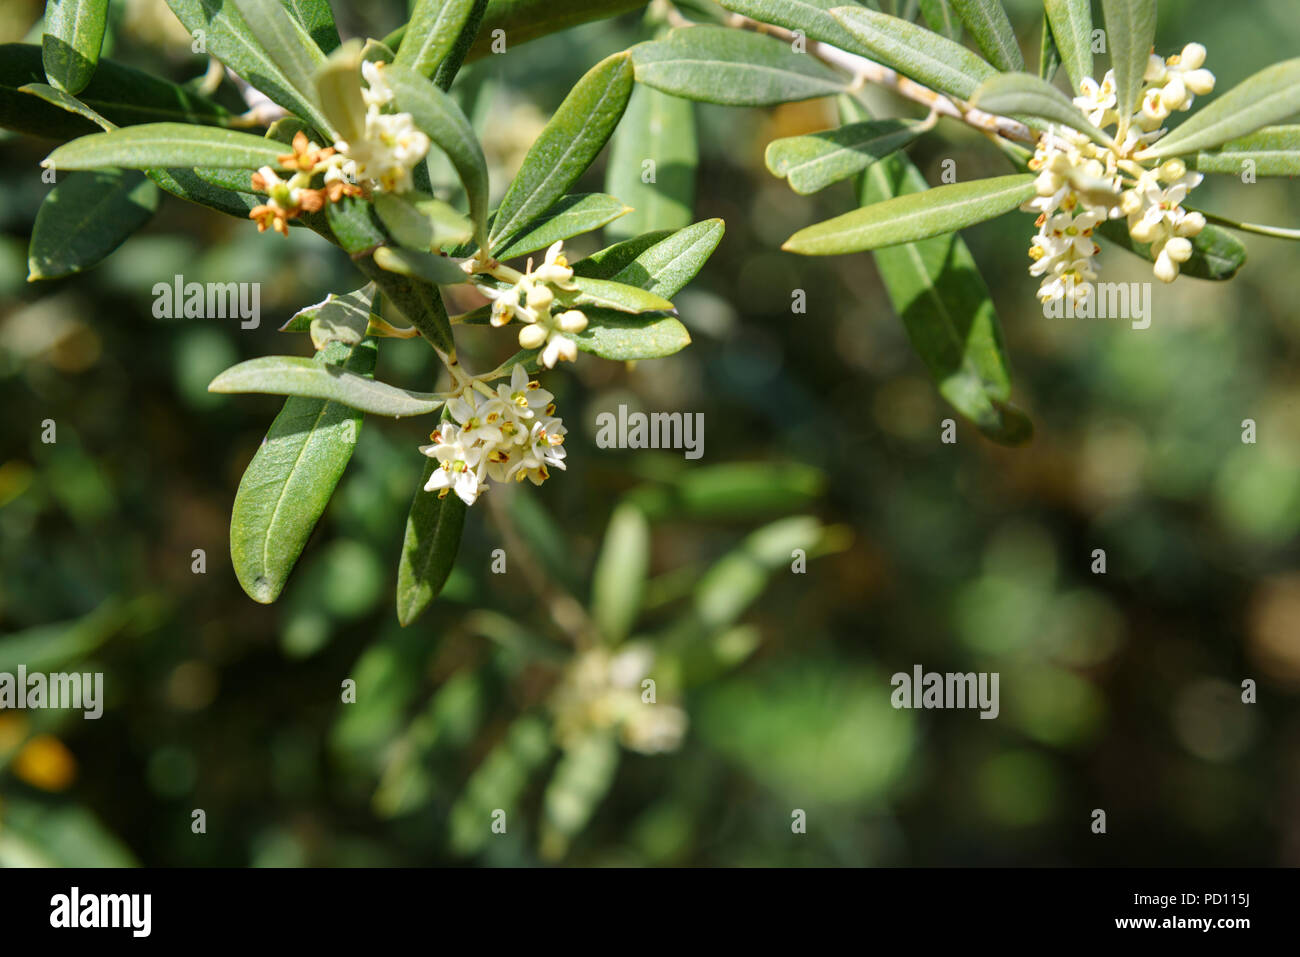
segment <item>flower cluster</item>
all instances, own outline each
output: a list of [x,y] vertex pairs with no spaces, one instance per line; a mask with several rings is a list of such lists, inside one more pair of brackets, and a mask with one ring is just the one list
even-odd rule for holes
[[1182,209],[1182,202],[1203,177],[1175,158],[1155,168],[1146,168],[1131,157],[1166,133],[1161,124],[1174,111],[1188,111],[1197,95],[1211,92],[1216,78],[1204,66],[1206,51],[1200,44],[1188,44],[1181,53],[1167,58],[1150,55],[1137,111],[1125,118],[1118,113],[1114,73],[1109,70],[1100,84],[1087,77],[1073,102],[1096,128],[1116,127],[1114,148],[1098,145],[1082,133],[1054,125],[1041,137],[1028,167],[1037,174],[1035,196],[1020,208],[1037,214],[1038,232],[1030,244],[1031,275],[1042,278],[1037,297],[1045,303],[1069,296],[1081,301],[1091,294],[1091,282],[1097,275],[1092,259],[1100,250],[1092,238],[1094,230],[1104,221],[1124,217],[1133,240],[1150,245],[1157,279],[1171,283],[1193,251],[1191,240],[1205,227],[1204,215]]
[[542,389],[536,380],[530,381],[522,364],[514,367],[509,384],[499,384],[495,391],[479,380],[471,381],[460,394],[446,402],[450,418],[431,434],[431,444],[419,447],[421,452],[439,462],[424,490],[438,492],[441,498],[452,491],[470,506],[487,487],[488,479],[498,482],[529,480],[538,486],[548,478],[550,467],[565,469],[563,443],[566,429],[555,413],[552,394]]
[[[288,222],[302,213],[319,211],[327,202],[336,202],[344,196],[362,195],[367,188],[403,193],[413,188],[412,170],[428,154],[429,138],[415,127],[411,114],[382,112],[395,96],[383,76],[382,63],[364,62],[360,70],[368,85],[360,90],[366,110],[363,136],[351,143],[340,139],[331,147],[321,148],[300,131],[293,137],[292,152],[276,157],[281,168],[292,172],[287,181],[269,167],[263,167],[251,177],[252,189],[267,194],[267,200],[248,213],[261,232],[269,228],[288,236]],[[312,179],[323,173],[323,188],[311,188]]]
[[326,171],[326,181],[344,181],[367,184],[389,192],[407,192],[413,188],[412,170],[428,153],[430,142],[427,136],[416,127],[410,113],[386,113],[383,109],[393,102],[394,94],[383,74],[383,63],[367,61],[362,63],[362,74],[368,85],[361,91],[366,110],[363,135],[352,143],[341,140],[335,143],[335,148],[343,160]]
[[593,648],[576,656],[552,695],[551,707],[555,717],[556,734],[562,746],[572,747],[593,731],[616,729],[623,744],[630,749],[647,754],[661,753],[676,749],[684,737],[688,722],[686,713],[676,705],[645,700],[642,684],[654,664],[655,657],[652,648],[638,643],[625,646],[616,652],[603,648]]
[[483,293],[492,299],[491,324],[499,328],[517,317],[523,323],[518,339],[521,347],[527,349],[543,348],[539,361],[546,368],[553,368],[557,361],[575,361],[578,347],[572,337],[585,329],[589,320],[579,309],[563,309],[553,312],[558,292],[573,292],[578,288],[573,282],[573,272],[562,251],[562,241],[557,241],[547,250],[542,264],[534,270],[532,259],[528,261],[526,270],[512,285],[503,289],[484,288]]

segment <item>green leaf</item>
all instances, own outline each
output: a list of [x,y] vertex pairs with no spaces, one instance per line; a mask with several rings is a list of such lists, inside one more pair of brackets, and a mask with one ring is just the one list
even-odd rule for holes
[[633,504],[621,504],[612,513],[592,575],[592,617],[604,641],[615,646],[628,636],[640,610],[650,560],[650,530],[644,513]]
[[883,120],[849,124],[823,132],[774,140],[768,146],[765,157],[768,170],[775,175],[788,179],[791,188],[799,194],[807,195],[854,175],[893,152],[910,144],[927,128],[922,122],[908,120]]
[[242,362],[221,373],[209,385],[209,391],[217,393],[265,393],[327,400],[369,413],[400,418],[434,412],[443,405],[444,399],[437,394],[415,392],[380,382],[332,364],[323,364],[318,360],[289,356],[267,356]]
[[1053,36],[1049,21],[1044,17],[1041,27],[1038,76],[1045,81],[1052,82],[1061,64],[1061,58]]
[[511,815],[523,814],[519,802],[530,779],[552,754],[550,730],[545,720],[535,714],[525,714],[514,721],[504,736],[474,770],[447,816],[451,850],[458,855],[471,855],[479,852],[494,837],[487,825],[494,811],[501,808]]
[[[377,265],[372,257],[363,257],[355,262],[365,275],[377,285],[385,298],[386,304],[395,308],[405,320],[407,325],[415,327],[428,342],[443,353],[450,356],[455,353],[455,343],[446,311],[436,286],[423,281],[384,270]],[[385,308],[386,319],[392,319]]]
[[318,319],[330,324],[350,325],[355,326],[360,319],[368,320],[373,309],[376,290],[373,283],[368,283],[363,287],[341,296],[331,293],[322,301],[305,307],[294,314],[278,331],[285,332],[307,332]]
[[42,162],[42,166],[59,170],[94,169],[113,167],[144,169],[155,167],[200,167],[254,169],[264,166],[279,167],[277,156],[285,154],[285,147],[281,144],[238,131],[176,123],[150,123],[84,136],[57,148]]
[[[1228,231],[1207,224],[1198,235],[1192,238],[1193,253],[1190,259],[1180,265],[1180,275],[1210,280],[1223,280],[1232,278],[1244,263],[1246,258],[1246,250],[1240,241]],[[1152,254],[1150,245],[1136,242],[1129,234],[1125,220],[1109,220],[1097,226],[1097,233],[1116,245],[1152,263],[1157,257]]]
[[1258,176],[1300,176],[1300,125],[1266,127],[1248,135],[1228,142],[1213,152],[1201,151],[1186,165],[1203,173],[1241,175],[1245,170],[1244,163],[1248,160],[1254,163],[1253,172]]
[[474,0],[418,0],[412,12],[405,35],[411,38],[410,42],[403,41],[396,54],[395,64],[413,70],[426,77],[432,77],[457,41],[474,5]]
[[1117,139],[1122,140],[1127,128],[1128,119],[1137,108],[1145,73],[1153,47],[1156,22],[1156,0],[1101,0],[1108,48],[1115,77],[1117,102],[1116,110],[1121,115]]
[[582,0],[578,2],[557,2],[553,0],[491,0],[474,44],[467,58],[472,61],[495,53],[492,47],[495,31],[500,30],[508,39],[509,49],[538,38],[596,20],[611,17],[644,7],[647,0]]
[[469,211],[479,243],[486,246],[486,230],[489,195],[487,166],[480,144],[469,122],[454,100],[428,80],[413,71],[393,64],[385,68],[385,75],[394,91],[397,108],[411,114],[415,123],[448,157],[465,187],[469,204]]
[[385,228],[398,243],[408,248],[423,251],[448,248],[468,240],[472,234],[473,227],[471,222],[449,205],[435,198],[412,191],[401,195],[383,192],[376,193],[373,198],[374,208]]
[[933,31],[955,41],[960,38],[962,31],[962,24],[954,14],[950,0],[920,0],[920,11],[927,26]]
[[656,244],[674,234],[673,230],[658,230],[610,245],[572,264],[575,274],[609,279],[632,262],[640,255]]
[[1025,63],[1006,12],[999,0],[950,0],[959,16],[987,60],[1002,71],[1024,71]]
[[761,22],[773,24],[791,30],[801,30],[807,38],[823,42],[846,49],[850,49],[854,42],[853,38],[831,14],[831,9],[843,5],[843,0],[720,0],[721,6]]
[[1071,82],[1071,88],[1076,92],[1080,91],[1083,78],[1092,78],[1093,69],[1091,0],[1043,0],[1047,20],[1050,25],[1051,35]]
[[304,28],[322,52],[328,55],[341,45],[341,41],[331,8],[328,0],[280,0],[280,2]]
[[1014,174],[1005,176],[939,186],[923,191],[896,195],[879,203],[868,205],[798,231],[783,245],[782,249],[806,255],[830,255],[867,250],[915,241],[952,232],[998,216],[1016,207],[1034,195],[1033,174]]
[[608,257],[609,250],[602,251],[603,257],[592,256],[574,266],[575,274],[580,277],[605,278],[630,286],[635,286],[667,299],[675,295],[699,272],[722,238],[725,224],[719,219],[710,219],[693,224],[662,239],[637,254],[629,261],[621,265],[609,276],[604,275],[603,264],[617,265],[621,258]]
[[544,859],[557,860],[567,854],[571,840],[582,832],[613,785],[620,758],[619,748],[613,730],[600,728],[586,733],[562,753],[543,795],[542,806],[543,811],[540,852]]
[[1200,210],[1209,223],[1225,226],[1231,229],[1277,238],[1295,241],[1300,239],[1300,229],[1245,222]]
[[[171,120],[216,125],[231,122],[231,114],[219,105],[169,82],[104,59],[76,101],[118,125]],[[41,59],[41,48],[34,44],[0,44],[0,127],[32,135],[47,137],[62,141],[95,131],[93,118],[89,122],[74,114],[79,111],[67,101],[53,102],[53,98],[44,95],[45,103],[22,91],[25,87],[38,96],[43,95],[34,87],[46,85]]]
[[[288,399],[244,473],[232,510],[230,536],[232,565],[244,591],[257,602],[271,603],[277,598],[352,455],[363,416],[337,402],[295,396]],[[362,381],[373,371],[376,351],[373,341],[354,348],[334,344],[314,360],[299,360],[326,374],[327,368]]]
[[44,32],[42,39],[42,55],[45,72],[52,86],[71,94],[79,93],[90,81],[96,69],[105,31],[109,0],[47,0],[45,11]]
[[660,358],[675,354],[691,342],[690,336],[684,325],[672,315],[631,315],[621,312],[593,308],[583,310],[589,319],[586,329],[573,337],[579,349],[608,360],[625,361]]
[[113,123],[83,103],[74,96],[44,83],[32,83],[19,88],[21,92],[33,95],[68,112],[83,117],[106,131],[117,128],[117,124]]
[[995,68],[960,44],[904,20],[858,7],[838,7],[831,11],[856,41],[851,50],[879,61],[922,83],[967,100],[981,82],[996,74]]
[[322,111],[340,138],[350,143],[357,142],[365,131],[366,109],[361,90],[361,70],[363,43],[355,37],[334,51],[314,73],[314,88]]
[[670,482],[640,486],[629,494],[628,500],[644,511],[651,521],[702,519],[754,519],[810,507],[824,492],[827,482],[826,475],[818,469],[801,464],[774,461],[770,462],[738,462],[700,468],[693,467],[673,476]]
[[[934,379],[943,397],[994,441],[1015,446],[1028,440],[1033,428],[1023,414],[1009,405],[1010,375],[1003,349],[996,311],[988,289],[965,243],[956,232],[875,251],[875,260],[891,302],[903,322],[909,338]],[[906,196],[925,195],[927,185],[922,175],[902,152],[868,169],[859,185],[863,204],[883,204]]]
[[1110,136],[1093,125],[1064,93],[1045,80],[1026,73],[1003,73],[992,77],[982,83],[971,98],[972,105],[994,114],[1021,114],[1065,125],[1084,133],[1092,140],[1104,146],[1113,146],[1114,142]]
[[488,243],[494,251],[498,244],[544,213],[562,197],[596,158],[622,116],[633,88],[633,70],[630,54],[622,52],[602,60],[578,81],[534,142],[498,208]]
[[190,168],[151,168],[143,171],[149,178],[163,190],[184,200],[213,209],[245,220],[254,207],[262,203],[262,198],[250,193],[226,190],[212,185],[201,178]]
[[326,57],[307,31],[281,4],[280,0],[225,0],[237,8],[253,37],[280,71],[298,91],[304,95],[313,109],[312,117],[321,118],[315,93],[315,77],[317,70],[325,65]]
[[453,567],[458,550],[467,508],[463,501],[454,494],[439,497],[438,493],[425,491],[424,487],[439,463],[430,457],[425,463],[419,486],[415,492],[408,516],[398,574],[396,605],[400,625],[407,626],[417,619],[441,591]]
[[662,40],[641,43],[632,48],[638,82],[679,97],[732,106],[765,106],[843,93],[849,81],[807,54],[795,52],[790,45],[776,38],[722,27],[695,26],[674,29]]
[[[167,0],[167,4],[191,35],[203,31],[207,52],[277,104],[305,119],[320,131],[329,131],[330,125],[315,103],[312,69],[307,70],[304,76],[291,79],[258,40],[233,0]],[[311,54],[303,50],[302,57],[312,61]]]
[[438,254],[394,247],[384,246],[374,250],[374,261],[381,269],[409,277],[414,277],[435,285],[453,285],[469,282],[469,276],[451,259]]
[[159,189],[142,174],[134,171],[104,170],[70,175],[57,184],[47,195],[39,208],[32,231],[29,255],[29,280],[57,278],[81,271],[97,264],[150,219],[156,210],[159,199]]
[[606,190],[631,207],[632,213],[617,220],[605,233],[612,238],[628,238],[658,229],[678,229],[690,224],[695,194],[695,179],[698,156],[693,105],[690,101],[663,93],[650,87],[638,85],[631,96],[626,112],[613,137],[605,181]]
[[577,287],[577,292],[561,292],[556,299],[567,306],[603,308],[630,313],[672,311],[674,307],[670,301],[642,287],[614,281],[575,275],[572,281]]
[[600,193],[586,194],[571,194],[563,198],[540,218],[529,224],[505,245],[494,251],[494,258],[504,261],[549,247],[555,242],[598,229],[628,213],[629,207],[616,197]]
[[1257,131],[1266,126],[1291,116],[1300,110],[1300,58],[1294,58],[1273,65],[1257,72],[1195,113],[1152,146],[1135,156],[1140,159],[1174,156],[1205,150]]

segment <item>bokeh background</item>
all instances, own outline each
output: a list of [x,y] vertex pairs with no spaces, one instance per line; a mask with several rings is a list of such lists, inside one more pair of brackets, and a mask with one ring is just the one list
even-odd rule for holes
[[[590,358],[546,376],[570,427],[570,471],[469,515],[461,558],[444,597],[411,629],[397,627],[392,597],[405,514],[419,477],[423,423],[367,420],[353,460],[280,602],[262,607],[243,595],[229,566],[226,522],[240,475],[280,404],[274,397],[209,395],[205,384],[233,362],[268,353],[310,354],[309,341],[275,331],[298,307],[361,284],[344,256],[304,230],[285,241],[167,196],[153,222],[95,270],[60,281],[26,284],[26,242],[46,187],[36,165],[53,144],[6,135],[0,150],[0,669],[105,671],[107,706],[99,722],[60,712],[0,713],[0,863],[188,865],[523,864],[725,865],[1300,864],[1300,376],[1296,246],[1248,235],[1248,264],[1233,282],[1157,284],[1150,330],[1111,320],[1045,320],[1026,269],[1030,219],[1013,214],[965,233],[998,307],[1020,404],[1037,426],[1030,446],[1003,450],[961,421],[955,446],[938,442],[945,406],[890,308],[869,254],[810,260],[779,251],[793,230],[851,208],[849,184],[800,198],[762,167],[770,139],[833,126],[832,104],[817,101],[768,110],[697,108],[701,157],[695,218],[723,217],[727,235],[701,276],[676,300],[695,342],[679,356],[626,368]],[[584,602],[611,512],[630,496],[652,511],[652,580],[635,633],[671,663],[668,692],[690,720],[677,749],[649,756],[625,750],[616,768],[569,774],[582,825],[557,838],[546,823],[558,748],[546,708],[559,686],[551,655],[565,646],[521,575],[489,572],[506,522],[558,586]],[[592,62],[649,35],[638,13],[526,44],[474,68],[490,89],[486,142],[498,195],[549,113]],[[1227,3],[1162,3],[1158,52],[1203,41],[1221,90],[1300,48],[1293,0]],[[183,81],[205,68],[161,0],[121,0],[105,55]],[[595,448],[595,414],[618,405],[705,413],[705,458]],[[261,282],[263,319],[255,331],[224,320],[154,320],[150,287],[178,272],[188,279]],[[930,671],[999,671],[1002,713],[893,711],[888,676],[920,664]],[[1245,185],[1219,176],[1196,191],[1200,206],[1257,222],[1300,223],[1300,186],[1281,178]],[[946,125],[911,153],[933,184],[946,157],[964,178],[1009,171],[986,142]],[[418,343],[382,343],[379,377],[426,389],[434,370]],[[403,19],[400,2],[334,5],[344,34],[383,36]],[[0,12],[0,41],[30,39],[41,4],[9,0]],[[1148,281],[1150,266],[1108,246],[1102,279]],[[1038,56],[1035,3],[1008,3],[1031,66]],[[817,542],[803,575],[788,568],[790,528]],[[509,837],[489,836],[487,812],[510,808]],[[483,338],[465,347],[486,369],[500,342]],[[340,680],[358,681],[358,703],[339,703]],[[1258,682],[1258,704],[1240,703],[1245,678]],[[807,314],[790,313],[793,289],[807,291]],[[1107,835],[1090,832],[1094,808],[1107,811]],[[807,834],[790,833],[794,808],[808,813]],[[1107,573],[1091,573],[1092,549],[1106,549]],[[207,834],[191,833],[194,808],[207,812]],[[1244,418],[1257,421],[1257,443],[1242,444]],[[57,443],[40,442],[43,420],[57,422]],[[206,550],[206,575],[190,571],[195,548]],[[581,186],[602,189],[600,167]]]

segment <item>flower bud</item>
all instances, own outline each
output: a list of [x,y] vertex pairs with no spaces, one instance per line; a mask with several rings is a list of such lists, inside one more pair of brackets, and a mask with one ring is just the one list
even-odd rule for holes
[[1142,243],[1150,243],[1157,238],[1158,232],[1158,228],[1157,224],[1144,219],[1129,227],[1130,236],[1135,240]]
[[1205,216],[1199,212],[1192,211],[1186,214],[1175,229],[1176,235],[1182,237],[1193,237],[1197,235],[1205,228],[1206,222]]
[[1170,111],[1182,108],[1187,98],[1187,90],[1182,79],[1175,75],[1159,92],[1160,102]]
[[574,334],[582,332],[587,326],[588,320],[584,313],[577,309],[564,311],[557,318],[556,323],[563,332]]
[[1185,163],[1178,159],[1171,159],[1162,164],[1159,168],[1158,174],[1161,180],[1167,183],[1172,183],[1180,179],[1186,174],[1187,170]]
[[1209,94],[1215,87],[1215,77],[1211,71],[1204,69],[1196,69],[1185,74],[1183,78],[1185,85],[1193,94],[1200,95]]
[[1176,263],[1182,263],[1187,261],[1191,257],[1193,250],[1192,244],[1187,238],[1176,237],[1169,240],[1162,252],[1167,255]]
[[522,349],[533,349],[541,347],[547,340],[547,330],[538,324],[524,325],[520,330],[518,340]]
[[1207,53],[1206,48],[1198,43],[1189,43],[1183,49],[1180,56],[1178,65],[1185,70],[1196,70],[1204,64]]
[[1154,267],[1154,273],[1157,278],[1166,283],[1171,283],[1177,278],[1179,271],[1177,263],[1171,258],[1167,250],[1161,252],[1156,261]]
[[526,299],[527,304],[530,308],[540,310],[548,310],[554,299],[554,294],[549,287],[543,284],[535,284],[529,289]]

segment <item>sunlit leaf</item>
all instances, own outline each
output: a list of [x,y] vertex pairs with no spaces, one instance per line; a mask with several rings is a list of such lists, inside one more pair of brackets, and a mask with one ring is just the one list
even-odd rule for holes
[[53,86],[74,95],[84,89],[95,72],[105,31],[108,9],[108,0],[48,0],[45,7],[44,32],[42,39],[42,57],[46,75]]
[[217,376],[209,386],[209,391],[220,393],[263,393],[323,399],[375,414],[397,417],[428,414],[443,406],[443,398],[431,393],[414,392],[374,380],[340,366],[327,364],[311,359],[288,356],[266,356],[239,363]]

